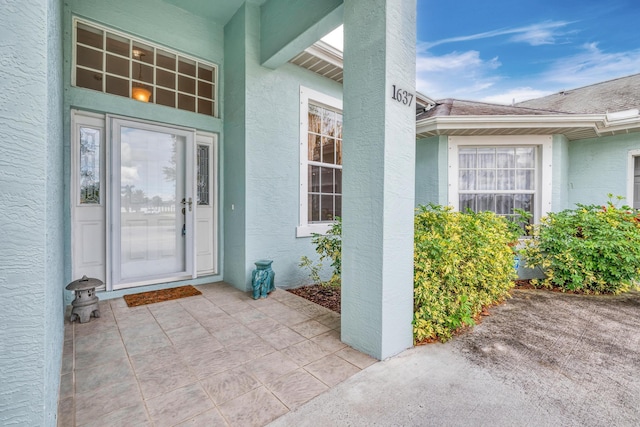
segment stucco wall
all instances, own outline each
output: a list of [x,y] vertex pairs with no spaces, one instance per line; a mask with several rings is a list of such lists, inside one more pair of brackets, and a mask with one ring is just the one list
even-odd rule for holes
[[446,136],[436,136],[431,138],[421,139],[416,142],[416,170],[415,201],[416,206],[432,203],[446,205],[448,196],[447,191],[447,182],[448,176],[447,171],[448,153]]
[[607,199],[607,194],[626,196],[628,150],[640,149],[640,135],[636,133],[603,138],[571,141],[568,148],[569,161],[568,176],[568,194],[569,208],[573,207],[575,203],[590,204],[603,204]]
[[[297,267],[301,255],[316,256],[309,238],[295,238],[299,214],[299,92],[302,85],[337,98],[341,98],[342,85],[290,64],[271,70],[260,65],[259,38],[259,7],[248,4],[227,26],[226,34],[238,34],[238,29],[230,26],[245,26],[246,39],[243,52],[226,50],[227,60],[245,67],[245,82],[227,80],[226,85],[244,85],[246,94],[232,86],[226,88],[227,98],[234,94],[234,99],[226,100],[234,112],[233,121],[225,122],[226,154],[226,169],[245,170],[246,181],[242,184],[229,181],[231,172],[227,173],[225,204],[224,211],[230,223],[226,225],[225,248],[237,248],[241,234],[232,233],[232,228],[238,228],[243,221],[237,217],[244,216],[246,248],[244,252],[244,265],[239,265],[236,260],[227,259],[224,279],[241,288],[248,289],[250,285],[250,274],[257,260],[266,258],[274,260],[273,266],[278,287],[287,287],[304,284],[309,276]],[[236,116],[240,102],[245,104],[245,117]],[[239,120],[244,120],[244,136],[239,127]],[[227,46],[236,48],[237,44],[227,41]],[[244,137],[244,149],[238,149],[237,144],[242,145]],[[244,55],[241,61],[235,55]],[[245,95],[245,101],[236,99]],[[229,210],[233,202],[235,211]]]
[[62,178],[62,147],[61,100],[61,3],[55,0],[37,3],[12,1],[4,2],[0,16],[0,138],[4,143],[0,145],[0,228],[3,234],[0,249],[0,349],[0,425],[55,425],[63,335],[63,320],[62,290],[64,283],[62,234],[63,230],[62,199],[64,188]]
[[552,200],[551,211],[557,212],[569,207],[569,184],[568,180],[569,170],[569,140],[563,135],[554,135],[552,141]]
[[225,27],[225,60],[226,64],[224,77],[225,81],[225,112],[224,131],[225,137],[224,198],[225,202],[222,208],[225,220],[224,225],[224,234],[228,237],[224,240],[225,280],[241,288],[245,286],[246,279],[245,228],[246,190],[245,168],[246,136],[245,128],[246,118],[246,67],[245,36],[247,24],[246,11],[244,7],[239,10]]

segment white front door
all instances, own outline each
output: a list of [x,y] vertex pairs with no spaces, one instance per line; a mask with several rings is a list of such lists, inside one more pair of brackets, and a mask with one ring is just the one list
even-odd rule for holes
[[110,197],[109,222],[112,226],[109,235],[111,247],[111,288],[116,289],[163,281],[177,280],[195,277],[194,242],[194,217],[195,213],[194,168],[185,166],[194,164],[195,141],[193,131],[117,118],[109,118],[112,142],[110,155],[112,175]]
[[71,164],[71,259],[72,279],[76,280],[84,275],[102,280],[108,290],[188,279],[218,273],[217,228],[218,220],[217,135],[169,126],[73,110],[72,115]]

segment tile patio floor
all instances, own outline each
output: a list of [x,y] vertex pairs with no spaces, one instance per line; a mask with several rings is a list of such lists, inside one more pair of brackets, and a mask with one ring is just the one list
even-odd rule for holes
[[274,291],[268,298],[254,301],[249,295],[221,282],[198,286],[203,295],[148,305],[129,308],[122,298],[100,301],[101,317],[84,324],[72,323],[65,317],[65,337],[57,426],[261,426],[292,410],[374,363],[373,359],[340,342],[340,315],[283,290]]

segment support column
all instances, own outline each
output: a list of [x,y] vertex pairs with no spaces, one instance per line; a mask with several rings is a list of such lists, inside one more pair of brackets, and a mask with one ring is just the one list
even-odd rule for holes
[[413,225],[415,174],[415,95],[416,0],[344,0],[344,134],[342,314],[342,341],[380,360],[390,357],[412,346],[413,278]]

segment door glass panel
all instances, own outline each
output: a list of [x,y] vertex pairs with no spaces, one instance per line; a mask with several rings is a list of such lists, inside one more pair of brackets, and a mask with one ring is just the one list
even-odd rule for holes
[[80,204],[100,204],[100,142],[101,138],[100,134],[100,130],[86,127],[80,127],[80,172],[79,176],[80,182]]
[[120,254],[121,269],[120,276],[123,281],[182,272],[186,271],[186,260],[185,251],[186,219],[183,210],[187,205],[182,203],[186,196],[185,187],[185,170],[186,140],[184,136],[123,126],[121,130],[120,167]]
[[198,205],[209,205],[209,147],[205,145],[198,145],[197,150],[197,199]]

